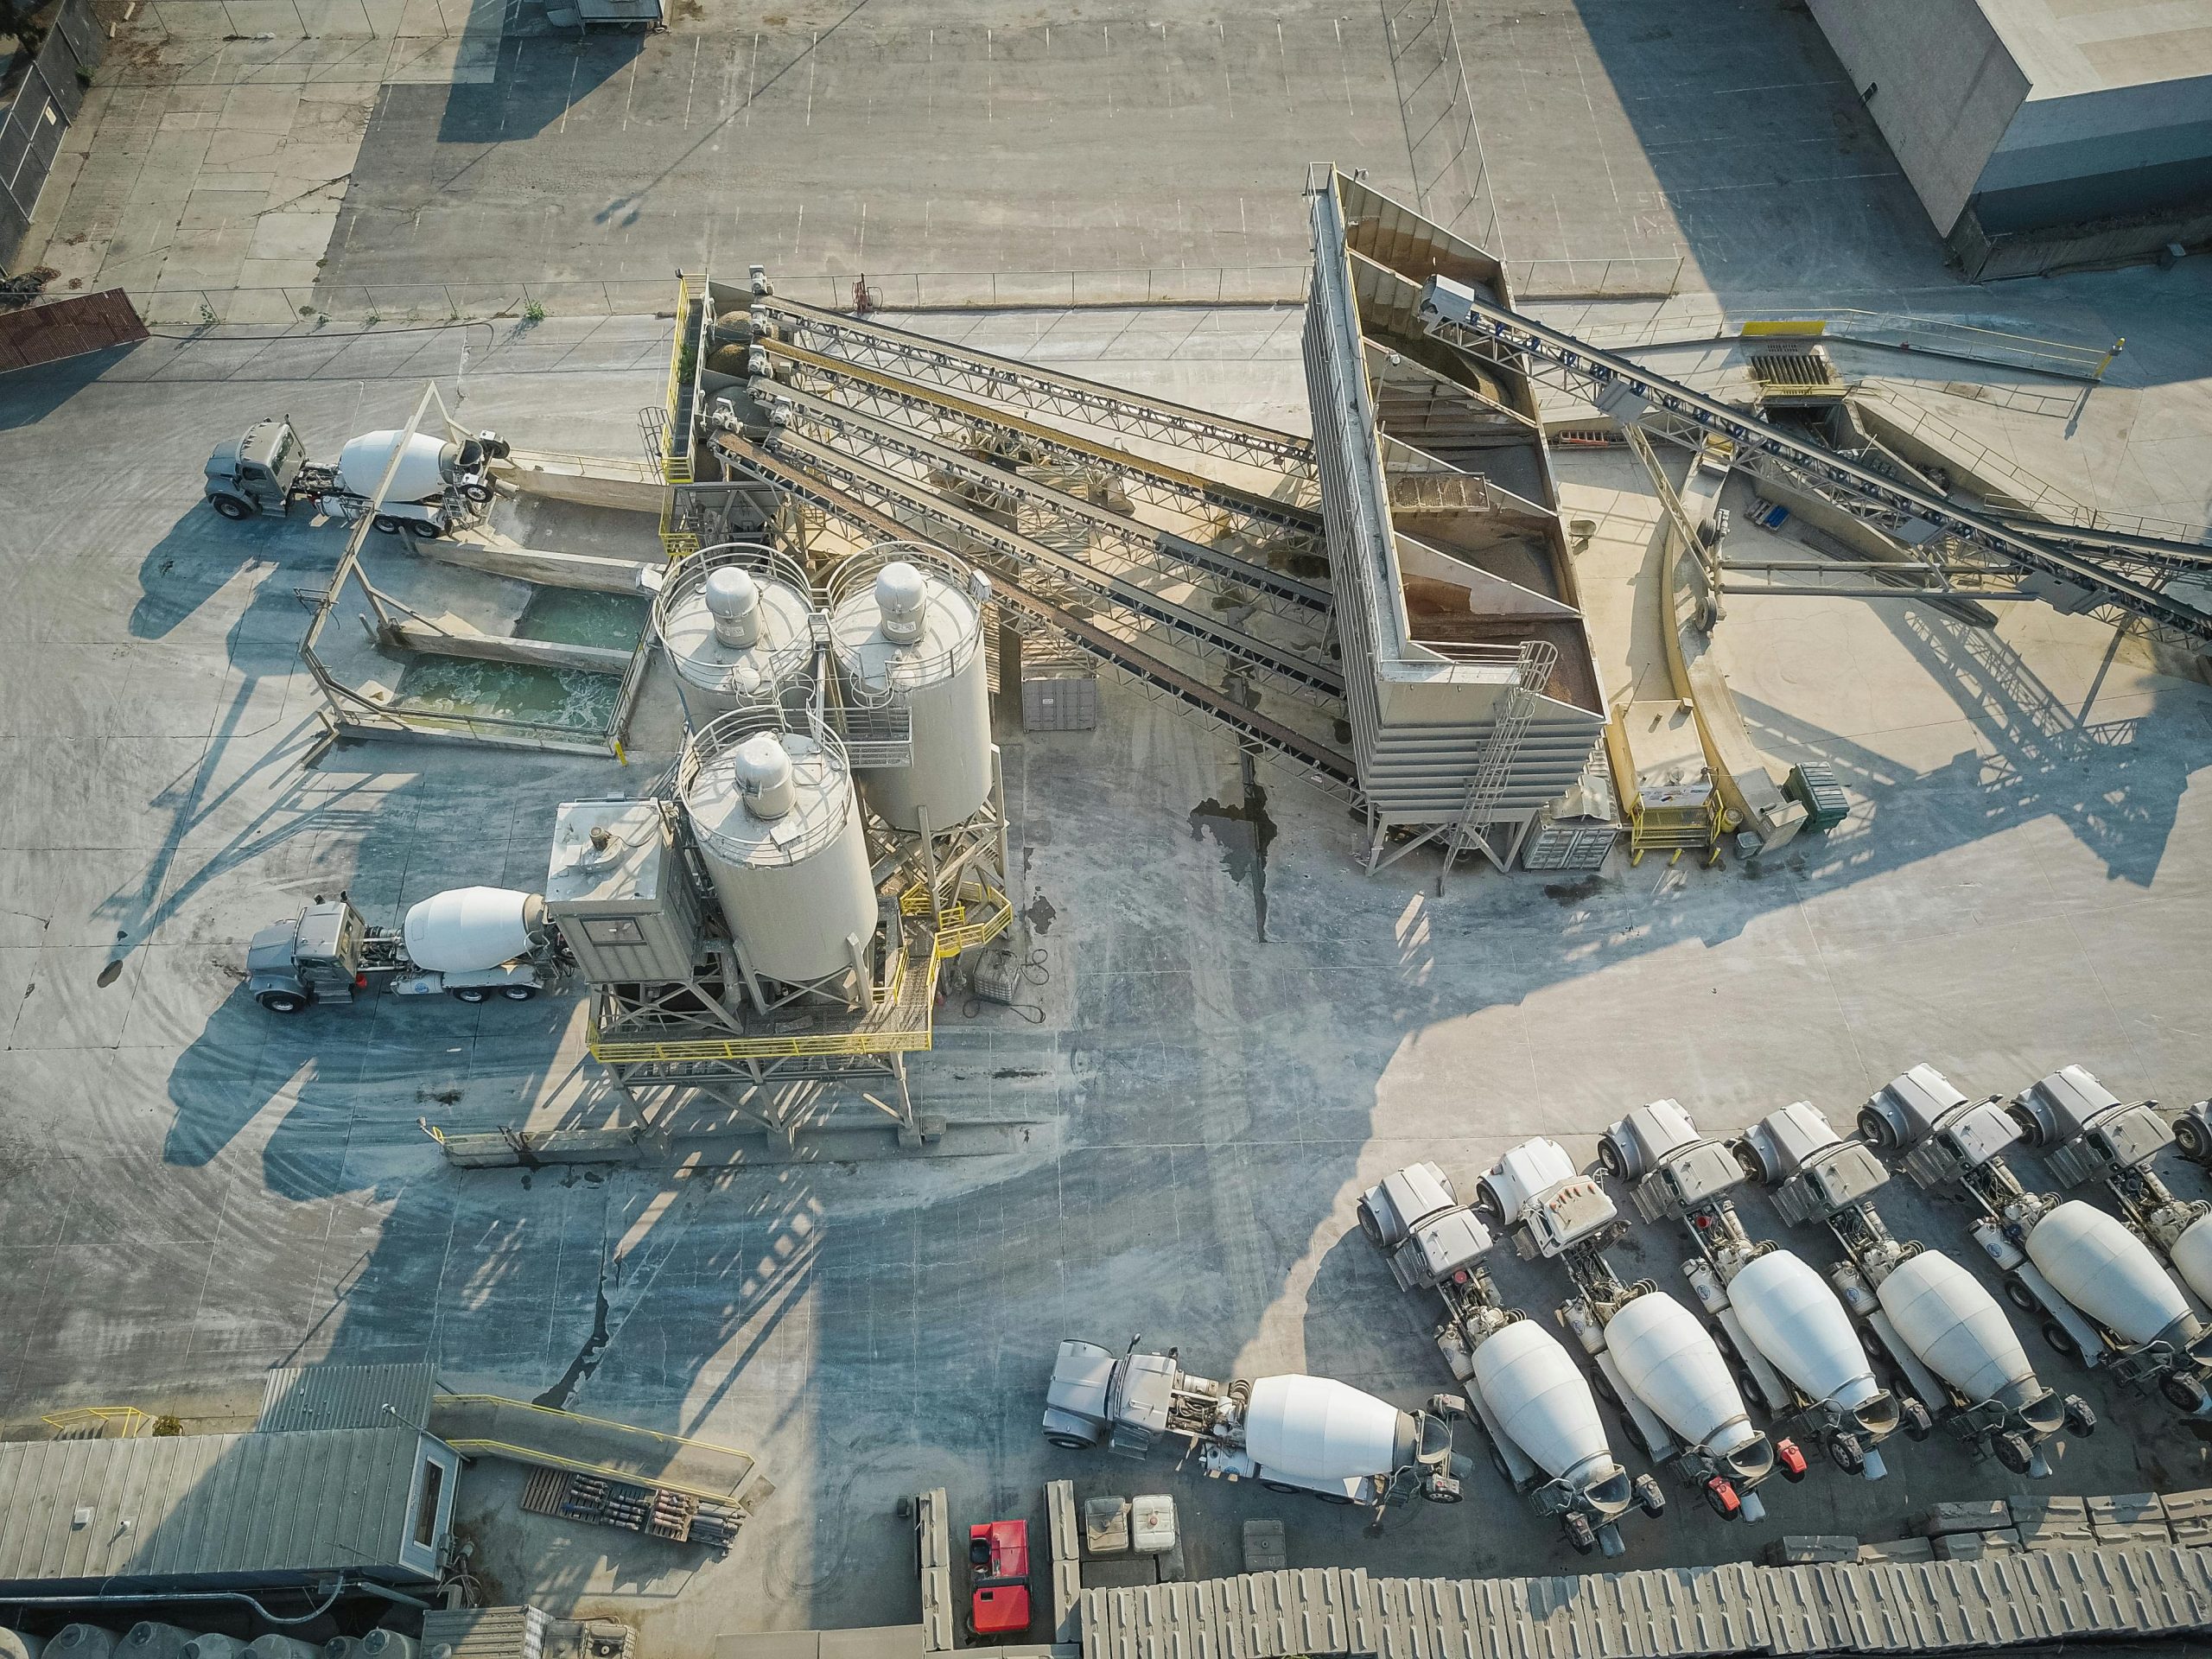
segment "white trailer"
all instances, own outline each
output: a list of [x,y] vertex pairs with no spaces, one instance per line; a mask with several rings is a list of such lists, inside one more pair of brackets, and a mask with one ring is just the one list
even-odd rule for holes
[[1837,1294],[1802,1260],[1774,1242],[1751,1239],[1728,1194],[1746,1179],[1746,1170],[1729,1147],[1705,1138],[1681,1103],[1667,1098],[1635,1109],[1605,1132],[1599,1158],[1610,1173],[1630,1183],[1640,1211],[1649,1219],[1681,1221],[1700,1255],[1682,1267],[1691,1287],[1726,1337],[1748,1389],[1771,1417],[1787,1419],[1822,1446],[1837,1469],[1873,1481],[1887,1472],[1880,1446],[1901,1428],[1913,1440],[1926,1438],[1931,1417],[1919,1400],[1883,1388]]
[[1445,1308],[1433,1338],[1483,1427],[1494,1467],[1543,1515],[1557,1516],[1569,1544],[1580,1554],[1599,1548],[1609,1558],[1624,1551],[1618,1521],[1633,1504],[1655,1518],[1665,1510],[1664,1494],[1649,1474],[1630,1478],[1613,1457],[1591,1386],[1557,1338],[1519,1310],[1504,1306],[1483,1262],[1497,1241],[1481,1217],[1459,1202],[1445,1172],[1431,1161],[1401,1171],[1366,1192],[1357,1206],[1361,1228],[1381,1252],[1402,1290],[1436,1292]]
[[1417,1493],[1433,1503],[1459,1503],[1465,1460],[1453,1451],[1450,1420],[1459,1402],[1440,1395],[1427,1411],[1407,1412],[1336,1380],[1295,1374],[1222,1382],[1183,1370],[1177,1351],[1140,1352],[1135,1338],[1121,1357],[1081,1339],[1060,1343],[1048,1391],[1042,1427],[1050,1444],[1071,1450],[1106,1446],[1122,1456],[1142,1457],[1164,1439],[1195,1453],[1208,1477],[1255,1480],[1273,1491],[1309,1493],[1332,1503],[1360,1505],[1380,1516],[1389,1505]]
[[1955,1434],[2016,1473],[2044,1479],[2052,1471],[2043,1446],[2063,1429],[2086,1438],[2097,1426],[2094,1413],[2078,1395],[2060,1396],[2039,1380],[1999,1303],[1974,1274],[1948,1255],[1893,1236],[1870,1196],[1888,1180],[1888,1172],[1864,1142],[1843,1141],[1811,1103],[1797,1101],[1750,1126],[1734,1145],[1739,1160],[1772,1194],[1777,1209],[1793,1225],[1825,1224],[1847,1255],[1827,1274],[1847,1307],[1889,1358],[1910,1394],[1928,1404]]
[[2020,1122],[2003,1109],[2001,1095],[1972,1103],[1933,1067],[1923,1064],[1891,1080],[1859,1112],[1860,1132],[1878,1147],[1904,1153],[1904,1168],[1923,1188],[1962,1187],[1984,1211],[1970,1230],[2003,1274],[2006,1299],[2042,1320],[2041,1332],[2051,1348],[2092,1368],[2107,1368],[2125,1383],[2156,1389],[2174,1408],[2196,1416],[2212,1406],[2212,1332],[2148,1246],[2117,1219],[2082,1202],[2029,1192],[2009,1166],[2004,1153],[2024,1137]]
[[1804,1454],[1789,1440],[1776,1442],[1751,1425],[1736,1381],[1710,1333],[1688,1309],[1650,1281],[1624,1282],[1604,1255],[1623,1230],[1618,1213],[1598,1177],[1580,1173],[1557,1143],[1539,1136],[1510,1151],[1478,1183],[1478,1203],[1512,1230],[1523,1257],[1559,1260],[1577,1287],[1559,1314],[1596,1364],[1602,1393],[1618,1406],[1630,1436],[1658,1464],[1672,1463],[1722,1518],[1758,1521],[1765,1509],[1755,1489],[1777,1470],[1794,1483],[1808,1471]]

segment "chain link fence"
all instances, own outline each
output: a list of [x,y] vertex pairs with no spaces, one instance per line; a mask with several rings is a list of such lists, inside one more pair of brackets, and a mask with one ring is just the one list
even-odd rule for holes
[[0,266],[12,267],[28,231],[40,194],[59,152],[63,135],[79,111],[92,73],[101,60],[104,41],[87,0],[66,0],[39,51],[9,93],[4,114],[0,114]]

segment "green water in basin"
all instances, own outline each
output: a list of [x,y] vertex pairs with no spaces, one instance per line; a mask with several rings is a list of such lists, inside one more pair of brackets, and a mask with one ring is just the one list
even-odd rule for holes
[[406,666],[397,687],[398,708],[426,714],[501,718],[593,735],[604,732],[613,716],[620,686],[617,677],[577,671],[486,662],[423,654]]
[[641,594],[613,594],[545,587],[535,591],[515,625],[514,633],[520,638],[627,651],[636,647],[646,626],[651,601]]

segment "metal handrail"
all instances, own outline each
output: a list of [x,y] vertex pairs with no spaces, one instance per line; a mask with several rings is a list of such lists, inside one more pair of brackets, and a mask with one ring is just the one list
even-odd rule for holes
[[884,683],[880,690],[865,683],[855,671],[855,653],[835,633],[834,619],[851,601],[872,586],[878,574],[893,563],[905,563],[939,577],[973,599],[976,578],[972,568],[944,549],[913,541],[880,543],[838,563],[826,583],[834,647],[844,673],[844,688],[852,701],[863,708],[892,705],[912,690],[938,683],[964,670],[982,645],[982,607],[977,606],[977,626],[938,650],[926,652],[917,645],[897,647],[883,666]]
[[[688,736],[676,771],[678,798],[686,799],[705,768],[753,735],[799,732],[818,746],[823,760],[848,798],[853,787],[851,767],[843,742],[823,725],[817,710],[809,707],[803,725],[795,728],[780,703],[744,707],[723,714]],[[847,829],[847,813],[825,814],[811,830],[772,842],[787,863],[796,863],[821,850]],[[757,853],[759,843],[738,843],[701,823],[696,813],[686,812],[694,836],[730,858],[743,862]]]
[[[804,564],[791,556],[764,543],[735,542],[704,548],[683,556],[671,565],[651,613],[654,636],[666,648],[668,620],[677,603],[700,589],[715,569],[732,568],[782,584],[799,594],[811,609],[813,598],[810,582]],[[769,670],[765,684],[742,702],[773,700],[786,683],[804,671],[812,658],[815,645],[810,630],[772,648],[758,645]],[[721,679],[687,671],[695,666],[668,652],[670,666],[679,677],[711,692],[737,696]]]

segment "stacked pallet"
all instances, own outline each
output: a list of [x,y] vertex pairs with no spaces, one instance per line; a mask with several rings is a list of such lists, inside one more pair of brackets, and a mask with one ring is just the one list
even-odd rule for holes
[[631,1530],[675,1542],[696,1542],[726,1554],[742,1525],[742,1515],[736,1508],[667,1489],[628,1483],[592,1474],[540,1469],[531,1475],[520,1504],[526,1512]]

